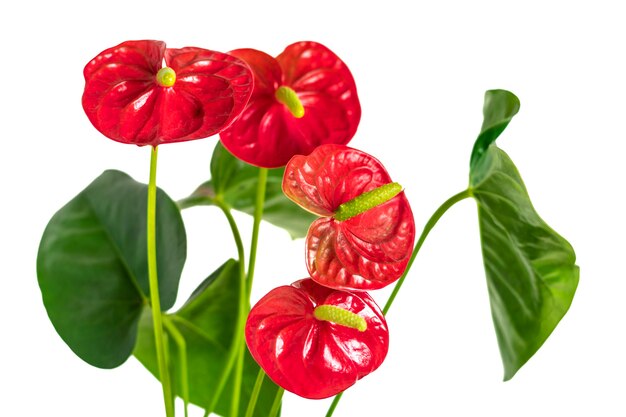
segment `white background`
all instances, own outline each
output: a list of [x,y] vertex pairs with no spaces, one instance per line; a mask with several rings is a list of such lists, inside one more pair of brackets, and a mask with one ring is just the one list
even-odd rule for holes
[[[519,95],[522,109],[498,142],[518,165],[539,214],[575,246],[581,271],[580,285],[571,309],[545,345],[510,382],[502,383],[502,370],[490,313],[480,252],[475,203],[467,199],[450,210],[430,235],[389,315],[391,347],[385,364],[346,393],[335,416],[555,416],[574,415],[625,416],[626,316],[624,259],[626,255],[625,189],[626,51],[626,15],[615,1],[568,2],[441,1],[437,2],[293,1],[133,1],[77,2],[44,0],[13,2],[2,6],[0,72],[0,200],[0,302],[1,412],[2,416],[164,416],[160,387],[133,357],[118,369],[106,371],[90,367],[75,356],[56,334],[43,309],[34,264],[39,240],[49,217],[104,170],[115,167],[146,183],[149,165],[149,149],[119,144],[102,137],[90,124],[80,106],[83,66],[102,50],[128,39],[160,39],[172,47],[197,46],[223,51],[249,46],[275,55],[293,41],[314,40],[329,46],[349,65],[356,80],[363,110],[361,125],[351,145],[376,155],[406,189],[419,230],[442,201],[466,187],[470,149],[479,130],[484,90],[503,87]],[[181,302],[207,273],[235,252],[225,223],[216,209],[198,208],[184,212],[190,251],[181,282]],[[157,182],[177,200],[208,178],[208,163],[216,138],[161,147]],[[285,232],[263,224],[254,300],[275,286],[304,277],[303,241],[291,242]],[[283,416],[323,416],[330,401],[308,401],[286,394]],[[251,219],[238,215],[245,240],[250,238]],[[388,290],[373,294],[382,305]]]

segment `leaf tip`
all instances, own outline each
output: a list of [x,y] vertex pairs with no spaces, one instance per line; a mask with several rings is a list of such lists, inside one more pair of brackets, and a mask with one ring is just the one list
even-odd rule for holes
[[489,146],[494,143],[499,136],[506,128],[513,117],[519,112],[520,104],[518,97],[509,91],[501,89],[494,89],[485,91],[483,110],[483,122],[480,133],[474,145],[471,156],[470,163],[470,167],[475,167]]

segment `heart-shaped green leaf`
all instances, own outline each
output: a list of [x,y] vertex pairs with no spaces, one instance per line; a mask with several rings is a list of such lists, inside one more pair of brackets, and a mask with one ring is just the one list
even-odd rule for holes
[[[178,202],[182,208],[200,205],[214,205],[216,197],[221,199],[234,209],[252,215],[254,214],[257,184],[259,169],[236,158],[231,154],[218,142],[214,151],[211,162],[211,173],[212,179],[202,184],[188,197]],[[305,237],[311,223],[316,219],[314,215],[302,209],[286,197],[282,191],[282,181],[284,168],[268,169],[267,187],[263,212],[263,219],[287,231],[293,239]]]
[[[185,339],[188,369],[189,401],[201,407],[206,407],[212,400],[216,386],[227,361],[233,338],[238,309],[238,297],[239,271],[237,261],[229,260],[220,267],[203,282],[179,311],[166,317]],[[140,323],[139,335],[134,354],[143,365],[157,378],[158,373],[150,311],[146,309]],[[246,349],[240,404],[240,410],[246,409],[259,368]],[[278,387],[266,377],[253,416],[263,417],[268,415]],[[176,394],[182,397],[183,385],[180,376],[180,353],[175,344],[169,342],[171,373]],[[222,415],[228,415],[233,388],[232,376],[223,391],[215,411]]]
[[570,306],[578,283],[579,270],[575,263],[575,254],[571,245],[544,222],[535,211],[519,173],[508,155],[495,145],[495,141],[519,108],[519,101],[513,94],[502,90],[486,92],[483,127],[472,154],[469,191],[477,201],[483,257],[488,285],[492,314],[505,371],[504,379],[509,380],[525,364],[547,339]]
[[[37,258],[37,273],[44,304],[55,329],[72,350],[81,358],[92,365],[103,368],[112,368],[120,365],[130,356],[135,344],[139,317],[149,298],[146,231],[147,188],[120,171],[106,171],[53,216],[43,234]],[[157,195],[157,247],[160,297],[164,309],[170,308],[175,301],[180,277],[186,256],[186,238],[184,226],[177,205],[160,189]]]

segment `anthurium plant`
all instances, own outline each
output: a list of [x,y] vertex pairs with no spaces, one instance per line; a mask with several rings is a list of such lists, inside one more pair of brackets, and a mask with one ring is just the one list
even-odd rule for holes
[[[76,355],[92,366],[109,369],[122,365],[132,354],[161,382],[166,417],[175,416],[174,399],[181,398],[187,416],[189,402],[205,409],[205,415],[273,417],[279,415],[284,390],[311,400],[335,397],[326,416],[332,416],[343,392],[383,364],[392,338],[385,317],[431,229],[452,205],[469,197],[477,203],[482,251],[493,320],[507,381],[535,354],[565,315],[573,299],[580,276],[572,246],[541,219],[533,207],[521,177],[510,157],[495,143],[519,109],[518,97],[505,90],[486,91],[483,123],[469,158],[469,185],[439,206],[417,237],[411,207],[401,184],[393,181],[381,161],[351,145],[362,114],[356,84],[346,64],[333,51],[316,42],[295,42],[276,57],[250,48],[223,53],[195,47],[171,49],[158,40],[126,41],[99,54],[84,67],[85,86],[82,102],[87,117],[102,135],[121,143],[152,147],[148,184],[141,184],[121,171],[107,170],[53,215],[42,236],[37,261],[38,280],[47,314],[59,335]],[[231,229],[238,254],[202,280],[180,309],[172,312],[187,251],[186,235],[181,210],[198,205],[218,206]],[[158,148],[170,143],[201,139],[218,134],[206,181],[187,197],[176,202],[156,185]],[[255,271],[262,220],[286,230],[294,239],[304,238],[305,254],[302,259],[309,276],[284,276],[284,283],[251,305],[252,283],[271,271]],[[247,250],[233,215],[233,209],[253,216],[252,238]],[[393,285],[389,301],[380,309],[369,293]]]

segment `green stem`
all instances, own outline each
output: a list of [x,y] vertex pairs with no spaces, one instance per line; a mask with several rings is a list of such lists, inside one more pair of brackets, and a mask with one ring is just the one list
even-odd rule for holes
[[343,395],[343,392],[341,392],[334,397],[333,401],[330,406],[327,412],[326,417],[331,417],[333,414],[337,406]]
[[[234,337],[226,363],[219,378],[214,394],[209,405],[206,409],[206,416],[213,412],[229,377],[234,364],[239,355],[239,346],[243,344],[243,329],[245,325],[245,307],[247,291],[246,283],[245,260],[245,256],[243,242],[239,230],[231,212],[231,208],[220,198],[215,198],[214,202],[223,212],[230,226],[237,249],[238,255],[239,277],[239,308]],[[237,405],[239,401],[237,398]]]
[[231,415],[235,417],[239,416],[239,411],[241,388],[243,377],[243,368],[244,350],[245,344],[243,336],[245,324],[245,319],[244,321],[244,325],[240,330],[238,327],[238,332],[241,336],[236,339],[238,339],[238,343],[236,347],[236,362],[234,372],[233,392],[231,404]]
[[[167,366],[168,372],[172,369],[172,365],[170,353],[170,338],[167,332],[164,332],[163,337],[165,362]],[[170,398],[172,402],[172,406],[175,413],[175,395],[172,387],[172,394]],[[173,387],[173,382],[169,385]],[[164,317],[164,315],[161,316]]]
[[426,224],[419,239],[415,246],[410,259],[404,272],[396,284],[382,311],[385,316],[388,312],[402,286],[409,271],[416,257],[428,235],[446,211],[456,203],[466,198],[471,197],[471,193],[470,189],[467,189],[454,195],[444,202],[433,214]]
[[150,296],[156,351],[160,378],[162,385],[166,414],[167,417],[172,417],[175,415],[172,392],[171,383],[165,355],[162,316],[160,304],[157,270],[156,239],[156,176],[158,149],[156,146],[152,148],[148,189],[147,214],[147,249],[149,282]]
[[280,386],[277,391],[270,410],[268,417],[276,417],[281,404],[281,401],[284,393],[284,389]]
[[189,392],[188,377],[188,365],[186,341],[183,336],[174,324],[169,320],[168,316],[163,316],[163,323],[167,331],[171,336],[176,344],[179,354],[181,388],[184,405],[184,413],[185,417],[188,417]]
[[263,382],[265,375],[264,369],[259,369],[253,390],[246,410],[245,417],[252,417],[258,398]]
[[249,298],[252,287],[255,270],[259,232],[261,219],[262,217],[265,199],[268,172],[268,168],[260,168],[259,170],[256,200],[252,235],[248,273],[247,286],[248,296]]
[[249,302],[255,270],[260,224],[263,212],[266,190],[268,172],[268,168],[260,168],[258,178],[251,244],[247,278],[247,286],[243,288],[244,294],[242,294],[240,287],[239,315],[242,319],[241,325],[236,328],[238,343],[236,369],[235,367],[232,399],[231,404],[231,417],[237,417],[239,413],[239,406],[243,373],[243,364],[245,344],[244,341],[245,319],[249,308]]
[[239,269],[242,288],[246,289],[245,282],[245,278],[246,274],[245,267],[245,256],[243,242],[238,228],[233,216],[232,217],[231,209],[224,201],[217,197],[214,201],[217,206],[221,209],[228,221],[236,245],[239,263]]
[[[454,195],[444,202],[433,214],[426,224],[415,246],[410,259],[404,272],[396,284],[382,311],[384,315],[386,315],[402,286],[407,275],[416,257],[428,235],[446,211],[456,203],[464,199],[472,196],[470,188]],[[344,392],[336,395],[325,417],[331,417]]]

